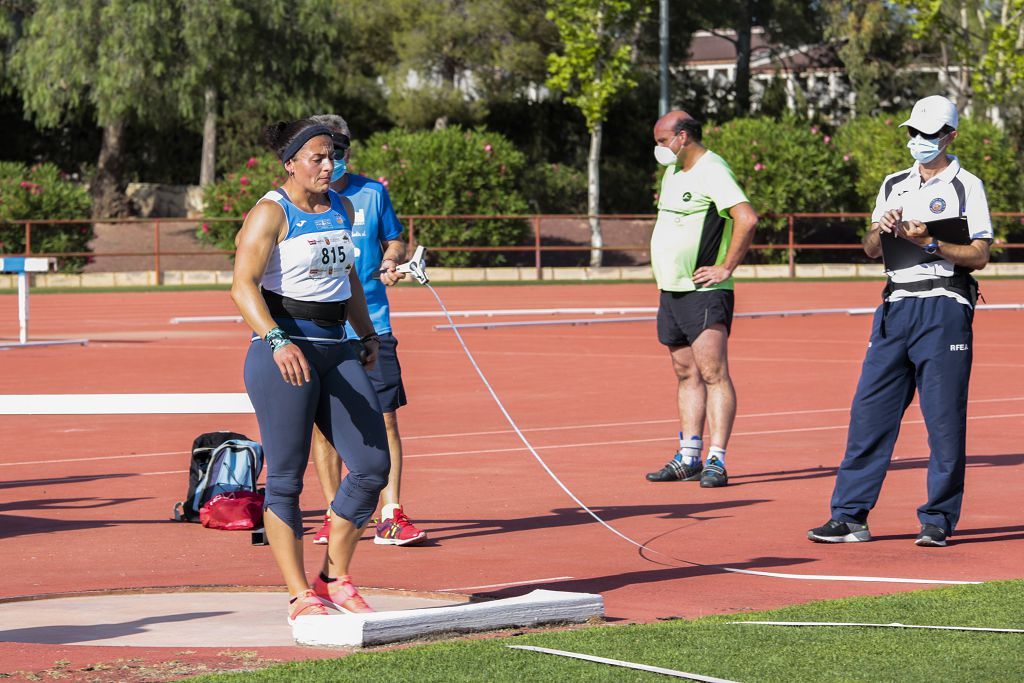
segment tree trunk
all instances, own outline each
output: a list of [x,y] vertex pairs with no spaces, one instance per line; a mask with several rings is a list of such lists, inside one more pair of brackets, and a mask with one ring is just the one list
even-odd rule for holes
[[217,137],[216,133],[217,111],[217,90],[209,87],[204,94],[204,121],[200,176],[199,181],[201,186],[205,187],[214,183],[216,168],[216,153]]
[[591,233],[590,267],[601,267],[603,254],[601,250],[603,243],[602,231],[599,217],[600,197],[600,172],[599,167],[602,139],[603,124],[599,122],[591,132],[591,137],[588,158],[588,215]]
[[749,3],[741,3],[742,10],[737,18],[736,29],[736,41],[735,45],[736,53],[735,92],[736,112],[738,116],[747,116],[750,111],[750,71],[752,32],[752,20]]
[[118,120],[104,127],[101,148],[98,159],[96,172],[91,188],[93,218],[121,217],[126,215],[127,205],[123,190],[122,168],[125,125],[124,121]]

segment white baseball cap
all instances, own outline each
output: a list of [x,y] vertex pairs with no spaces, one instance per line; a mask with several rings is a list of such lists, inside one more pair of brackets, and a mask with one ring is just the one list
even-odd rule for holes
[[958,113],[956,105],[946,97],[938,95],[933,95],[918,100],[914,106],[910,118],[899,126],[909,126],[927,135],[937,133],[943,126],[948,125],[954,129],[958,127]]

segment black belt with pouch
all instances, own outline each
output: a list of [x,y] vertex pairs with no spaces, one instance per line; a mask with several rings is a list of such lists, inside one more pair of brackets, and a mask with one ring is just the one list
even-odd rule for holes
[[896,289],[913,292],[928,291],[941,288],[958,294],[968,301],[973,309],[979,297],[979,286],[977,280],[967,272],[956,270],[952,277],[941,277],[911,282],[898,283],[888,280],[882,294],[884,301]]
[[262,294],[270,312],[273,317],[283,317],[310,320],[321,326],[329,327],[344,323],[346,319],[347,301],[329,302],[322,302],[306,301],[290,298],[269,290],[263,289]]

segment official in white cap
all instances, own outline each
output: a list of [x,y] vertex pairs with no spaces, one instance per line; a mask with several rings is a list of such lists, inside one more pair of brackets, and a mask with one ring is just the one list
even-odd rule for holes
[[[921,527],[915,542],[920,546],[944,546],[958,523],[964,491],[967,398],[973,351],[972,320],[979,287],[970,273],[987,265],[993,232],[983,181],[964,169],[947,148],[956,139],[959,122],[956,104],[937,94],[918,101],[904,124],[909,134],[908,146],[914,165],[885,177],[876,200],[871,227],[863,239],[864,250],[872,259],[882,255],[882,240],[907,240],[922,251],[910,250],[907,262],[886,264],[887,282],[881,306],[876,310],[867,352],[853,402],[845,455],[839,468],[831,503],[830,521],[807,532],[811,541],[833,543],[871,540],[867,519],[880,494],[904,413],[917,391],[929,438],[927,500],[916,510]],[[968,244],[939,240],[929,232],[929,225],[944,219],[967,222]]]

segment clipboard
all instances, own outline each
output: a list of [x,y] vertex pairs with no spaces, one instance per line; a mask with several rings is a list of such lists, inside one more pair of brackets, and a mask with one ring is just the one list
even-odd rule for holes
[[[928,254],[918,245],[908,240],[890,233],[881,233],[880,238],[883,255],[883,260],[886,270],[892,271],[941,260],[944,258],[937,254]],[[971,240],[967,219],[963,217],[958,217],[925,222],[929,232],[935,239],[954,244],[969,244]]]

